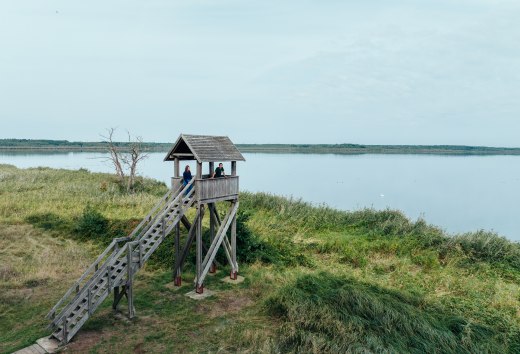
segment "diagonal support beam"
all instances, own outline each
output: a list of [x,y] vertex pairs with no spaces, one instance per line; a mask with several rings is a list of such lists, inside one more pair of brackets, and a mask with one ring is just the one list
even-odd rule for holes
[[[235,270],[238,272],[238,266],[235,261],[235,265],[232,259],[232,249],[229,241],[227,237],[224,237],[224,241],[223,243],[224,249],[228,262],[231,266]],[[218,227],[220,227],[221,223],[220,219],[216,205],[213,205],[212,210],[211,216]]]
[[119,286],[114,288],[114,299],[112,307],[113,307],[113,310],[117,310],[118,305],[123,296],[127,295],[126,294],[126,287],[124,286],[119,287]]
[[183,217],[181,219],[182,224],[186,227],[187,230],[190,230],[192,228],[192,224],[191,224],[188,219],[184,214]]
[[202,288],[203,283],[204,279],[208,272],[211,264],[213,261],[224,238],[225,238],[227,230],[228,230],[237,211],[239,203],[235,201],[231,206],[223,222],[220,226],[216,236],[211,245],[208,252],[205,257],[204,261],[202,263],[202,270],[200,274],[197,278],[196,283],[197,288]]

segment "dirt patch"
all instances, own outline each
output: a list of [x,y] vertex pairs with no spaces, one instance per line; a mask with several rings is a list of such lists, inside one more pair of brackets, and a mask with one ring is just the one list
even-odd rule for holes
[[144,343],[141,342],[137,344],[134,348],[133,352],[137,354],[142,354],[146,352],[144,349]]
[[232,313],[236,313],[240,311],[244,308],[249,306],[253,304],[253,300],[249,297],[245,295],[237,295],[236,293],[232,293],[221,298],[217,301],[212,303],[203,303],[198,307],[197,311],[205,314],[211,318],[220,317]]
[[19,274],[18,270],[17,272],[14,267],[8,264],[4,265],[0,265],[0,280],[4,281],[8,281],[15,278],[19,275]]
[[74,338],[61,352],[74,353],[86,353],[91,351],[93,347],[103,340],[111,335],[103,331],[79,331]]
[[34,289],[26,288],[19,288],[17,289],[10,289],[5,291],[0,295],[0,299],[2,299],[2,301],[6,301],[6,303],[11,304],[17,304],[21,302],[29,300],[33,296],[34,292]]

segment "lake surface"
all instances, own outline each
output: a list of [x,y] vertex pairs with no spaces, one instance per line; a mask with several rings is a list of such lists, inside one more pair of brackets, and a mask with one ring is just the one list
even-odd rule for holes
[[[333,207],[346,210],[354,210],[370,207],[377,209],[391,208],[401,210],[412,219],[423,218],[428,222],[439,226],[452,233],[474,231],[479,229],[492,230],[513,240],[520,241],[520,220],[518,207],[520,203],[520,156],[441,156],[419,155],[334,155],[294,154],[251,154],[244,154],[247,161],[238,163],[238,172],[242,190],[259,191],[299,198],[316,204],[325,203]],[[107,154],[78,152],[62,153],[10,153],[0,152],[0,163],[9,164],[24,168],[42,166],[71,169],[85,168],[95,172],[112,172],[112,166],[101,159]],[[173,172],[173,162],[162,162],[166,153],[151,153],[140,169],[140,174],[169,183],[169,179]],[[230,171],[230,164],[224,164],[226,171]]]

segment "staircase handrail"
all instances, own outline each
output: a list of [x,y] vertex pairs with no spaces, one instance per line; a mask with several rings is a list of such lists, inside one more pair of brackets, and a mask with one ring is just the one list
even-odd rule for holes
[[[184,198],[184,197],[193,195],[194,191],[194,189],[192,189],[189,193],[188,191],[195,181],[195,179],[190,180],[185,186],[182,187],[182,189],[169,204],[170,205],[174,204],[179,202],[178,198]],[[159,214],[155,217],[154,223],[151,224],[154,225],[156,220],[158,220],[163,219],[166,214],[167,214],[168,210],[163,210],[163,212]],[[139,240],[147,236],[150,232],[151,228],[148,228],[148,229],[145,233],[136,238]]]
[[[78,295],[84,294],[92,284],[94,284],[107,274],[107,269],[113,265],[111,261],[119,259],[127,249],[127,247],[121,247],[114,255],[111,259],[106,262],[94,275],[90,281],[82,288]],[[51,327],[61,322],[64,317],[68,317],[73,309],[83,300],[84,296],[76,296],[52,321],[49,327]]]
[[[116,260],[120,258],[127,249],[127,247],[121,247],[120,249],[107,259],[104,263],[76,295],[74,299],[56,316],[52,320],[50,327],[61,322],[64,317],[66,318],[70,313],[79,303],[84,298],[85,294],[92,284],[96,284],[100,279],[102,277],[106,275],[109,267],[112,267]],[[176,196],[168,205],[171,205],[178,201],[179,198],[189,197],[193,195],[194,191],[193,188],[189,193],[188,190],[194,182],[193,178]],[[157,216],[158,217],[153,218],[154,222],[160,218],[161,220],[168,210],[166,210]],[[135,240],[128,240],[131,245],[135,245],[141,242],[142,238]],[[149,232],[149,229],[142,237],[146,236]],[[167,220],[171,220],[173,216],[170,216]],[[128,263],[126,266],[130,266]]]
[[179,191],[182,188],[178,187],[176,189],[172,188],[162,197],[154,207],[142,220],[139,225],[134,228],[134,229],[128,237],[133,238],[134,238],[138,230],[145,225],[146,222],[149,222],[153,220],[152,216],[159,208],[164,202],[167,204],[172,204],[168,202],[172,195],[177,195]]
[[100,263],[107,254],[114,251],[115,246],[120,242],[129,240],[129,237],[122,237],[113,239],[109,246],[105,249],[103,253],[91,264],[79,279],[74,282],[74,283],[60,300],[56,304],[49,312],[46,316],[47,319],[53,319],[55,315],[56,311],[63,303],[75,290],[77,295],[80,291],[81,282],[89,275],[94,271],[94,273],[100,269],[99,266]]

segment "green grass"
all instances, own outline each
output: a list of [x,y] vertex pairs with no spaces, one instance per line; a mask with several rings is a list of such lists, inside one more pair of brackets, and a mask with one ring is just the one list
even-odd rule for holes
[[[108,299],[69,346],[70,351],[97,352],[359,352],[520,353],[520,246],[493,233],[481,231],[451,237],[423,220],[412,221],[396,210],[346,212],[265,194],[241,193],[238,223],[240,274],[246,277],[245,283],[235,286],[221,282],[230,269],[224,264],[216,275],[208,277],[205,287],[215,291],[217,295],[198,303],[183,295],[192,288],[193,266],[187,266],[183,275],[183,288],[171,287],[172,239],[167,239],[138,276],[135,285],[136,319],[127,322],[113,313]],[[149,210],[167,189],[162,183],[142,179],[139,191],[129,196],[110,175],[76,171],[44,169],[19,169],[0,164],[0,352],[12,352],[46,334],[44,316],[111,238],[129,231]]]
[[285,286],[269,299],[267,306],[271,314],[283,321],[278,340],[280,352],[388,352],[445,353],[469,353],[493,350],[497,352],[505,352],[508,348],[508,337],[495,332],[491,327],[472,322],[431,304],[423,297],[389,289],[344,276],[333,275],[329,273],[319,273],[299,277],[293,282]]

